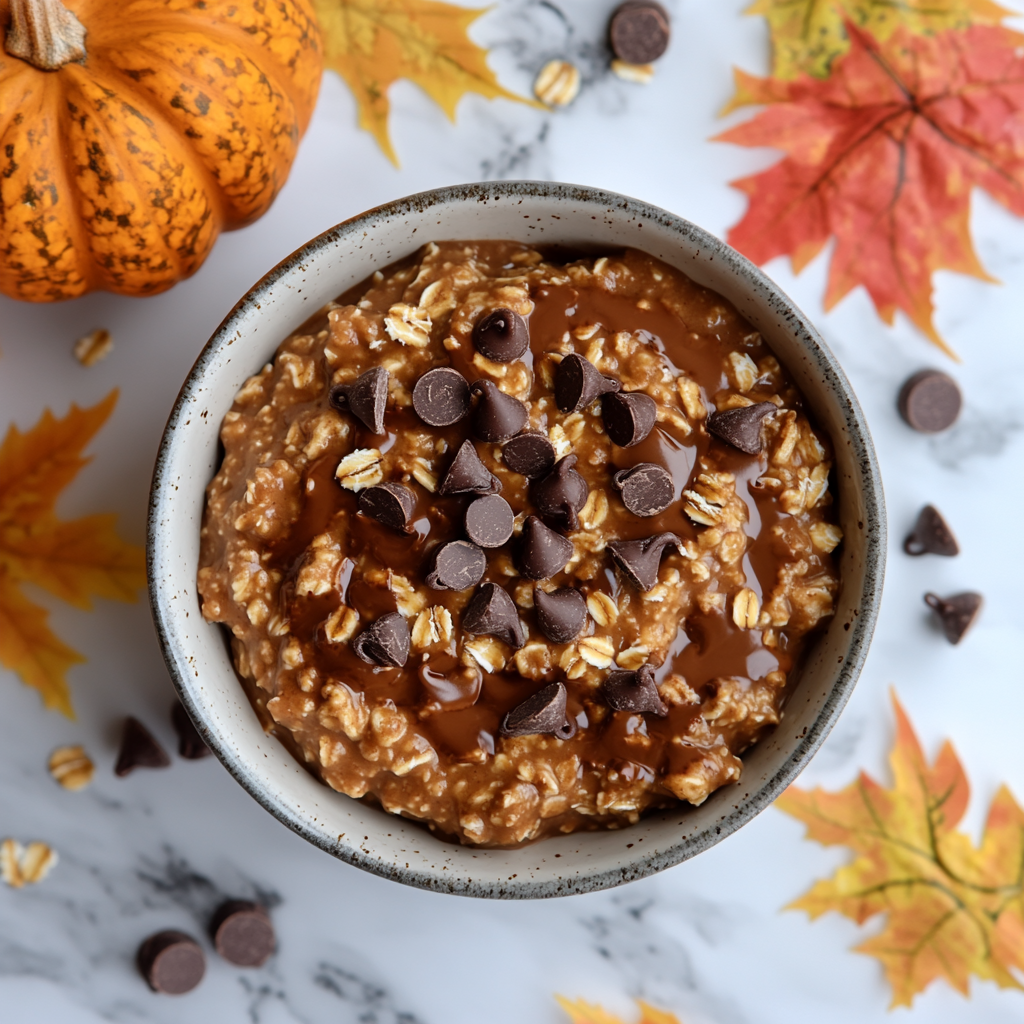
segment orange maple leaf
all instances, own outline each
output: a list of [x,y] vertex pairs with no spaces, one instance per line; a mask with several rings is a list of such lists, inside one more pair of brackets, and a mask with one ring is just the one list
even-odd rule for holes
[[[599,1007],[581,1000],[570,1001],[560,996],[556,996],[558,1003],[568,1014],[572,1024],[624,1024],[621,1018],[611,1014]],[[682,1024],[677,1017],[669,1013],[657,1009],[641,1000],[638,1000],[638,1006],[641,1012],[641,1018],[638,1024]]]
[[893,990],[892,1006],[907,1005],[935,979],[943,978],[966,996],[971,974],[1007,988],[1023,988],[1011,971],[1024,969],[1024,812],[1004,785],[992,801],[980,848],[957,828],[969,801],[969,783],[948,740],[931,766],[927,762],[909,720],[893,694],[898,729],[890,757],[894,786],[887,790],[865,774],[841,792],[807,791],[791,786],[775,805],[805,823],[808,837],[826,845],[845,845],[856,853],[856,859],[790,905],[815,918],[832,909],[860,923],[878,914],[887,914],[884,930],[856,948],[880,960]]
[[134,602],[137,589],[145,585],[145,561],[142,549],[124,542],[116,535],[114,515],[95,515],[68,522],[58,519],[53,508],[60,493],[90,460],[80,454],[112,412],[118,398],[116,389],[96,406],[82,410],[73,404],[64,419],[56,419],[47,409],[37,424],[24,434],[11,424],[0,448],[0,664],[17,673],[26,684],[39,690],[45,705],[74,718],[66,680],[67,669],[85,659],[50,632],[47,611],[26,598],[20,589],[23,583],[35,584],[76,607],[90,609],[92,596]]
[[736,71],[737,97],[732,105],[771,104],[751,120],[716,137],[720,140],[753,147],[781,148],[787,156],[765,171],[732,183],[751,198],[745,217],[729,232],[728,241],[758,264],[788,254],[797,273],[835,236],[825,304],[828,310],[859,284],[867,289],[881,318],[891,325],[896,309],[903,310],[930,339],[951,355],[933,325],[932,273],[943,268],[989,280],[974,251],[969,230],[970,195],[978,185],[1013,212],[1024,216],[1024,59],[1018,35],[1000,27],[978,26],[923,36],[901,28],[882,44],[848,22],[850,49],[825,80],[803,75],[792,81],[761,79]]

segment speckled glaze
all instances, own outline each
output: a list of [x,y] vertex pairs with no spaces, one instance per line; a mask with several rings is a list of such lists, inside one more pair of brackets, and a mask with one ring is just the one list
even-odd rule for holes
[[[842,369],[809,321],[761,271],[721,241],[681,218],[636,200],[598,190],[558,183],[502,182],[459,186],[422,193],[367,212],[323,233],[272,270],[235,307],[204,349],[186,380],[169,419],[155,466],[148,522],[148,565],[152,611],[167,664],[179,694],[204,738],[239,783],[265,808],[301,836],[347,863],[404,883],[445,893],[494,898],[544,898],[604,889],[655,873],[706,850],[753,818],[793,781],[830,732],[857,681],[873,632],[883,584],[886,526],[880,475],[864,417]],[[839,520],[846,537],[840,556],[842,583],[835,617],[807,653],[781,724],[745,756],[742,781],[715,792],[701,807],[658,812],[626,830],[571,834],[515,850],[481,850],[440,841],[425,828],[336,793],[314,779],[275,739],[264,734],[233,670],[224,633],[201,616],[196,584],[204,490],[217,468],[219,426],[242,382],[271,358],[278,344],[324,304],[379,268],[409,254],[429,240],[460,239],[515,239],[529,243],[639,247],[728,298],[763,335],[803,392],[815,416],[834,441]]]

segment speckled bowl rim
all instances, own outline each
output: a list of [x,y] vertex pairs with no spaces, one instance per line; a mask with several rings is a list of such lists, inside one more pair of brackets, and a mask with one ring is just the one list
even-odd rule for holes
[[[851,386],[838,361],[809,320],[764,272],[721,240],[683,218],[642,201],[600,189],[557,182],[511,181],[458,185],[418,193],[372,209],[327,230],[291,254],[253,286],[227,316],[201,352],[184,383],[168,419],[155,464],[148,515],[147,562],[151,610],[165,661],[179,696],[201,734],[234,778],[258,803],[298,835],[339,859],[369,872],[419,888],[467,896],[512,899],[541,898],[598,891],[655,874],[709,849],[754,818],[794,781],[827,737],[850,697],[865,662],[877,618],[884,578],[887,531],[881,476],[867,423]],[[652,853],[637,848],[629,864],[555,880],[463,881],[441,873],[386,865],[358,848],[341,848],[325,840],[303,817],[271,796],[256,771],[232,750],[221,745],[205,725],[190,692],[191,677],[185,656],[172,641],[173,602],[165,600],[159,571],[161,555],[158,521],[167,490],[175,486],[165,471],[204,373],[223,348],[232,343],[243,316],[273,287],[303,272],[303,263],[320,250],[357,237],[382,220],[400,217],[455,202],[483,202],[503,198],[519,201],[542,198],[589,204],[672,230],[728,266],[732,274],[763,295],[768,305],[785,321],[827,386],[840,396],[848,436],[859,471],[858,481],[865,514],[864,579],[858,615],[851,624],[847,653],[817,717],[781,766],[758,790],[734,807],[717,825]]]

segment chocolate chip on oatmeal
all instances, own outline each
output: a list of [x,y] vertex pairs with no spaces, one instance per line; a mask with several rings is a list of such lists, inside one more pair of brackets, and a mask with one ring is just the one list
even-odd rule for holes
[[670,21],[665,8],[652,0],[628,0],[613,12],[609,26],[609,40],[614,53],[622,61],[636,65],[649,64],[662,56],[667,48],[670,36]]
[[763,449],[762,428],[762,421],[769,415],[778,411],[777,407],[771,402],[762,402],[748,406],[712,413],[708,418],[706,426],[710,433],[743,452],[752,455],[759,454]]
[[661,717],[666,717],[669,709],[661,699],[658,692],[653,668],[647,664],[635,671],[612,671],[602,685],[602,693],[608,706],[614,710],[640,714],[649,713]]
[[898,397],[898,409],[905,422],[918,432],[933,433],[943,431],[952,425],[958,417],[962,406],[962,395],[956,382],[948,375],[939,371],[928,369],[914,374],[903,384]]
[[194,939],[186,934],[175,930],[166,930],[150,936],[140,946],[137,955],[137,967],[152,990],[161,993],[174,995],[187,993],[197,987],[205,974],[205,956],[202,949]]
[[620,391],[621,383],[616,379],[602,375],[590,361],[575,353],[568,355],[557,365],[554,375],[554,390],[557,407],[564,413],[572,413],[585,409],[604,394]]
[[211,919],[209,932],[217,952],[227,961],[237,966],[248,967],[258,967],[263,965],[276,949],[276,942],[274,929],[266,909],[258,903],[242,900],[229,900],[220,905]]
[[384,415],[388,396],[389,378],[388,371],[380,367],[374,367],[360,375],[353,384],[339,384],[332,387],[329,393],[329,402],[335,408],[342,411],[348,411],[362,422],[372,434],[384,434]]
[[419,378],[412,391],[412,401],[414,410],[421,420],[429,426],[444,427],[457,423],[468,414],[470,406],[470,394],[469,383],[463,375],[452,367],[438,367],[428,371]]
[[528,325],[521,315],[508,308],[499,308],[477,322],[473,330],[473,343],[478,352],[494,362],[507,363],[521,358],[529,348],[530,338]]
[[176,701],[171,710],[172,724],[179,738],[178,754],[183,758],[197,760],[209,756],[212,752],[199,733],[186,710],[180,702]]
[[545,592],[539,587],[534,587],[534,605],[540,630],[550,640],[555,643],[569,643],[578,636],[586,621],[586,602],[579,590],[569,587],[561,588],[549,593]]
[[964,592],[945,599],[939,597],[933,593],[927,593],[924,597],[925,603],[936,612],[940,620],[945,637],[952,644],[958,644],[974,622],[981,608],[983,601],[982,595],[974,592]]
[[164,749],[145,726],[134,717],[129,716],[125,721],[120,748],[114,771],[117,776],[124,777],[137,767],[160,768],[170,766],[170,760]]
[[502,459],[509,469],[530,479],[535,479],[543,476],[555,465],[556,453],[553,444],[545,434],[534,432],[525,432],[506,442],[502,449]]
[[522,431],[528,422],[528,412],[526,407],[521,401],[503,392],[491,381],[480,379],[471,384],[471,392],[479,396],[479,400],[471,415],[471,431],[478,439],[488,442],[501,442],[509,439]]
[[383,666],[400,667],[404,666],[408,659],[410,648],[410,631],[405,619],[398,611],[383,616],[352,640],[352,650],[364,662]]
[[472,441],[466,440],[462,444],[441,482],[437,493],[442,496],[465,494],[494,494],[501,490],[501,481],[484,466]]
[[549,578],[562,571],[573,555],[573,544],[567,538],[548,527],[537,516],[529,516],[523,525],[518,561],[518,566],[523,576],[533,580],[541,580]]
[[579,529],[579,513],[586,503],[590,491],[585,479],[575,470],[578,460],[575,454],[564,457],[543,479],[534,483],[531,488],[531,497],[541,517],[547,525],[563,530],[574,531]]
[[500,730],[503,735],[509,737],[543,734],[550,734],[562,739],[570,739],[576,733],[576,722],[566,717],[567,691],[563,682],[554,682],[546,686],[506,714],[501,723]]
[[464,524],[467,537],[481,548],[491,549],[500,547],[511,538],[514,527],[514,513],[506,500],[499,495],[485,495],[473,501],[466,510]]
[[467,632],[474,635],[492,635],[517,650],[524,646],[526,639],[526,632],[519,618],[516,606],[506,591],[495,583],[485,583],[477,590],[464,610],[462,618],[462,628]]
[[643,441],[650,433],[657,419],[657,403],[649,396],[640,392],[620,392],[605,394],[602,398],[602,418],[607,432],[613,443],[621,447],[630,447]]
[[959,546],[950,528],[938,510],[933,505],[927,505],[920,512],[915,526],[904,542],[904,549],[907,554],[917,556],[929,553],[952,557],[959,554]]
[[369,487],[360,493],[358,505],[361,513],[392,529],[405,532],[415,509],[415,496],[409,488],[401,484],[390,482]]
[[680,538],[672,533],[667,532],[638,540],[619,540],[609,542],[607,546],[615,562],[635,586],[644,591],[650,591],[658,582],[658,574],[661,558],[665,549],[671,546],[680,544]]
[[645,517],[656,515],[668,508],[673,502],[675,494],[672,476],[664,467],[651,463],[640,463],[633,467],[616,472],[613,477],[613,485],[620,493],[626,508],[635,515]]
[[486,557],[483,550],[475,544],[465,541],[452,541],[440,546],[434,554],[432,568],[426,577],[426,584],[433,589],[460,591],[473,587],[481,580],[486,569]]

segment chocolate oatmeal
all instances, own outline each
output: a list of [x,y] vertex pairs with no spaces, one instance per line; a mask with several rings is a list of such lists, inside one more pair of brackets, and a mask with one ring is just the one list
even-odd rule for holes
[[808,422],[800,395],[760,337],[724,299],[637,250],[567,262],[510,242],[428,244],[411,260],[382,272],[281,345],[274,361],[244,384],[222,426],[225,459],[208,490],[199,576],[203,615],[230,628],[236,668],[262,723],[331,787],[474,845],[512,845],[556,833],[627,825],[649,809],[686,801],[695,805],[742,774],[741,754],[780,718],[789,678],[806,635],[832,614],[838,581],[831,554],[843,537],[832,516],[829,441]]

